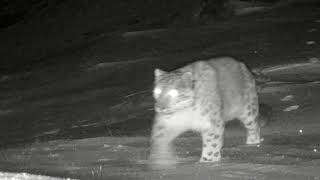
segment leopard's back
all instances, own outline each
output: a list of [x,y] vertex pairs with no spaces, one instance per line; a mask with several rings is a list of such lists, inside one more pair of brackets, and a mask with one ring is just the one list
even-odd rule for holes
[[218,87],[222,102],[222,111],[225,121],[232,120],[240,116],[243,111],[243,109],[249,100],[257,96],[256,88],[255,85],[255,81],[246,66],[242,63],[237,61],[232,58],[226,57],[220,57],[222,58],[212,59],[207,62],[213,67],[217,74],[216,80],[218,84]]

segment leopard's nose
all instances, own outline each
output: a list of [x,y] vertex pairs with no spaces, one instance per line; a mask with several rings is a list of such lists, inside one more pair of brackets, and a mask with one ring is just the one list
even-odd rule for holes
[[165,108],[162,106],[156,106],[155,109],[157,112],[162,112]]
[[166,109],[166,105],[163,103],[156,103],[155,109],[157,112],[161,112],[165,110]]

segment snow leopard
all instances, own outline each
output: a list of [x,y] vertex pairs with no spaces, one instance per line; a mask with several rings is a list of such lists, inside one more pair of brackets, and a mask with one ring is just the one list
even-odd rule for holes
[[225,123],[234,119],[240,120],[246,129],[246,144],[251,145],[260,143],[260,127],[258,122],[259,108],[258,98],[255,81],[251,73],[245,64],[230,57],[221,57],[204,60],[199,60],[182,67],[169,72],[158,69],[154,69],[154,87],[153,91],[155,116],[151,134],[151,144],[150,159],[152,164],[167,165],[175,163],[174,153],[171,148],[173,140],[186,131],[194,131],[200,133],[202,140],[202,150],[200,163],[208,163],[219,162],[221,159],[221,149],[223,145],[223,141]]

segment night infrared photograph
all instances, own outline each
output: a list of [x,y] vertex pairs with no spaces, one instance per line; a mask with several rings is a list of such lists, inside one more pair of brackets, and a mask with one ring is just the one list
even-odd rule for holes
[[0,180],[240,180],[320,180],[320,0],[28,0],[0,0]]

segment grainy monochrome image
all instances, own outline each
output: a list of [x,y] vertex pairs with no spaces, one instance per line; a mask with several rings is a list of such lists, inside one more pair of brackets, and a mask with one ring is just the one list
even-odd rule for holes
[[320,0],[28,0],[0,0],[0,180],[240,180],[320,180]]

